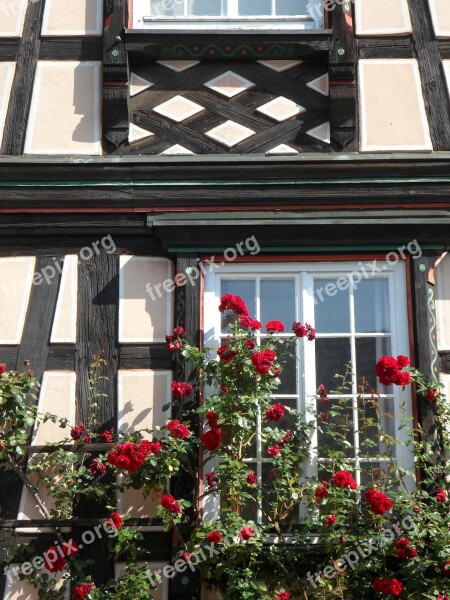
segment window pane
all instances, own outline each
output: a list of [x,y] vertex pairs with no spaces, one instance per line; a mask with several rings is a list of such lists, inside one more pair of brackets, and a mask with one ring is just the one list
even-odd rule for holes
[[381,429],[387,434],[395,438],[395,430],[393,398],[377,398],[375,403],[369,398],[358,398],[359,416],[359,442],[360,452],[362,457],[373,457],[381,454],[388,455],[388,449],[386,444],[380,441],[379,428],[381,422]]
[[349,293],[348,289],[340,290],[338,287],[344,288],[344,277],[337,279],[314,279],[314,283],[315,321],[315,326],[318,333],[344,333],[350,331],[349,298]]
[[[318,428],[318,446],[319,456],[323,458],[327,458],[329,450],[334,450],[336,447],[336,433],[339,437],[339,440],[345,439],[348,443],[345,449],[346,457],[353,458],[355,454],[354,449],[353,399],[341,397],[340,399],[331,399],[328,403],[318,398],[316,405],[318,416],[317,422]],[[338,416],[328,414],[330,410],[338,413]],[[329,434],[330,429],[334,432],[333,436]],[[337,422],[340,424],[337,432],[336,427]]]
[[[189,16],[222,16],[222,0],[188,0],[188,12]],[[175,2],[180,2],[180,0],[175,0]]]
[[386,333],[390,331],[390,316],[389,293],[388,279],[371,279],[373,280],[362,281],[354,290],[356,325],[356,332],[361,333],[374,333],[379,332]]
[[356,341],[356,352],[357,372],[358,384],[363,376],[368,384],[368,394],[372,389],[376,389],[381,393],[389,393],[390,387],[380,385],[375,375],[375,366],[380,357],[391,354],[391,343],[390,338],[358,338]]
[[271,16],[271,0],[239,0],[239,16]]
[[316,339],[316,378],[317,386],[323,383],[329,393],[340,385],[341,381],[333,376],[336,374],[343,375],[346,371],[346,365],[351,362],[350,339],[346,338],[332,338],[328,339]]
[[180,17],[184,16],[184,0],[176,0],[172,1],[162,0],[150,0],[150,15],[154,17]]
[[306,7],[308,0],[276,0],[276,16],[282,16],[305,15],[307,14]]
[[[254,280],[221,280],[221,296],[227,293],[239,296],[244,300],[248,308],[250,314],[254,317],[256,309],[255,296],[256,298],[256,288]],[[228,324],[234,320],[234,315],[228,311],[222,315],[222,331],[228,331]]]
[[291,332],[292,325],[295,320],[295,284],[294,280],[262,280],[260,284],[260,289],[261,299],[260,303],[261,311],[261,322],[265,325],[270,320],[281,320],[285,325],[286,331]]

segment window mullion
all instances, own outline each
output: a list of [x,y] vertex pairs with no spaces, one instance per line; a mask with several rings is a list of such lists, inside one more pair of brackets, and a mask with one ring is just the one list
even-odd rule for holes
[[355,306],[354,287],[350,284],[349,291],[349,298],[351,345],[351,364],[354,375],[352,378],[352,394],[353,416],[353,434],[355,458],[356,480],[359,485],[361,481],[361,474],[359,468],[360,464],[359,453],[360,447],[359,449],[358,414],[358,398],[357,365],[355,327]]
[[239,0],[222,0],[225,2],[226,10],[224,13],[228,18],[238,18],[239,16],[239,6],[238,4]]

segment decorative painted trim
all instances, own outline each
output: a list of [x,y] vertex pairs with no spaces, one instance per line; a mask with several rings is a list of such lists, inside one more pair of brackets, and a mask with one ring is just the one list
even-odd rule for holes
[[207,58],[205,57],[236,58],[240,57],[247,58],[257,58],[262,59],[266,57],[284,59],[292,57],[295,58],[295,49],[293,45],[275,44],[269,46],[242,44],[235,47],[229,46],[221,47],[215,44],[209,44],[203,47],[197,46],[189,47],[183,44],[177,44],[173,46],[163,46],[161,50],[161,57],[177,57],[181,59],[187,57],[198,59]]
[[[364,29],[362,23],[363,22],[362,17],[363,13],[361,0],[354,0],[355,4],[355,25],[356,29],[355,32],[357,36],[384,36],[406,34],[410,34],[412,31],[412,27],[408,5],[407,0],[400,0],[401,4],[404,21],[404,26],[399,28],[395,27],[376,28],[370,29]],[[386,15],[386,16],[388,20],[388,15]]]
[[440,39],[445,38],[450,38],[450,30],[441,30],[439,24],[439,18],[435,4],[435,0],[428,0],[433,26],[436,38]]
[[[37,65],[32,96],[32,100],[25,141],[24,154],[53,155],[98,155],[102,153],[101,134],[101,105],[102,101],[101,88],[101,62],[97,61],[39,61]],[[62,66],[73,66],[74,70],[80,67],[89,67],[94,69],[95,75],[95,84],[93,90],[94,120],[94,138],[100,140],[91,144],[92,148],[88,153],[84,148],[83,150],[54,148],[45,150],[32,148],[32,143],[36,122],[38,104],[36,94],[40,89],[42,81],[44,69],[49,68],[59,68]]]
[[[78,255],[66,255],[64,258],[63,270],[55,313],[50,343],[76,343],[77,306],[78,270]],[[70,316],[70,334],[66,337],[59,337],[57,333],[65,294],[70,294],[70,303],[71,307]]]
[[[155,338],[144,337],[137,339],[124,336],[123,331],[123,315],[122,302],[125,293],[123,276],[121,276],[121,271],[123,267],[130,258],[140,261],[149,262],[158,262],[167,264],[167,279],[170,280],[173,278],[171,268],[172,262],[168,259],[156,257],[121,255],[119,263],[119,329],[118,338],[120,343],[165,343],[165,337]],[[166,331],[169,332],[172,327],[172,294],[164,291],[166,298]]]
[[[103,29],[103,0],[87,0],[88,3],[97,2],[96,23],[95,29],[49,29],[49,22],[53,0],[46,0],[42,25],[41,36],[79,36],[77,35],[95,36],[102,35]],[[61,10],[60,6],[57,10]]]
[[[358,66],[359,74],[360,117],[361,119],[361,151],[364,152],[372,151],[376,152],[381,151],[418,151],[420,150],[433,151],[428,120],[426,112],[424,98],[422,92],[421,80],[418,62],[416,59],[361,59]],[[375,63],[379,65],[383,64],[388,65],[410,65],[412,66],[418,100],[420,117],[424,136],[426,143],[422,145],[378,145],[380,146],[369,145],[367,141],[366,113],[365,109],[366,105],[365,76],[364,67]]]
[[427,303],[428,309],[430,327],[429,328],[429,340],[431,349],[432,359],[430,367],[433,378],[437,383],[439,380],[439,376],[438,359],[439,357],[437,345],[437,334],[436,311],[436,307],[433,287],[429,286]]

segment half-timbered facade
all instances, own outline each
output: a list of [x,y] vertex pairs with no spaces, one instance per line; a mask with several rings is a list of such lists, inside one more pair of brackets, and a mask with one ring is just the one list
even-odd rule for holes
[[[302,373],[293,366],[281,393],[286,405],[301,406],[316,388],[351,361],[362,374],[382,354],[408,354],[428,377],[450,383],[450,95],[450,12],[447,0],[271,0],[173,0],[1,0],[0,15],[0,362],[19,369],[26,358],[41,381],[40,408],[75,422],[83,421],[90,356],[102,348],[108,363],[100,409],[103,426],[130,430],[164,423],[172,373],[183,374],[164,345],[165,334],[174,326],[184,326],[191,342],[218,342],[224,333],[210,315],[221,292],[241,294],[261,319],[270,308],[272,317],[315,322],[318,333],[316,348],[304,357]],[[54,541],[43,516],[21,482],[2,470],[0,492],[0,525],[6,545],[33,540],[39,547]],[[119,498],[119,508],[141,527],[156,566],[172,561],[172,540],[156,519],[155,502],[131,490]],[[201,598],[196,576],[189,572],[161,585],[160,600]],[[107,560],[103,540],[86,548],[95,581],[104,582],[119,568]],[[56,524],[72,528],[74,537],[103,516],[103,506],[80,505],[71,521]],[[10,600],[35,600],[37,592],[23,583],[2,582],[0,597]],[[61,431],[50,423],[31,441],[36,448],[61,438]],[[336,288],[340,277],[351,272],[362,281],[358,291]],[[411,397],[410,413],[426,425],[428,409]],[[259,478],[266,476],[259,456],[253,458]],[[175,285],[175,274],[185,273],[186,285]],[[195,380],[188,366],[183,378]]]

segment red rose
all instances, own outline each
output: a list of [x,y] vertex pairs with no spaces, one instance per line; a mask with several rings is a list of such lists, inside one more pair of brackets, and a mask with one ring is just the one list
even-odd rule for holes
[[334,525],[336,522],[336,515],[332,514],[330,515],[328,515],[325,519],[325,523],[328,525]]
[[396,596],[400,596],[404,588],[403,584],[395,578],[378,578],[373,582],[373,586],[374,591],[382,594],[386,596],[390,596],[391,595]]
[[177,500],[171,495],[163,495],[160,502],[161,505],[164,509],[169,511],[170,513],[177,514],[181,513],[181,509],[179,504]]
[[248,541],[250,538],[254,536],[254,533],[251,527],[246,527],[240,530],[240,536],[244,541]]
[[89,466],[89,468],[91,472],[94,476],[100,475],[104,475],[106,472],[107,468],[106,464],[102,463],[99,459],[94,459]]
[[[61,556],[56,547],[52,545],[44,554],[44,565],[45,569],[51,573],[56,573],[63,569],[67,562],[65,558]],[[64,548],[62,553],[65,553]]]
[[114,512],[110,514],[109,520],[113,525],[116,530],[122,529],[121,528],[123,523],[123,519],[119,513],[115,512]]
[[253,330],[261,330],[262,328],[262,324],[258,321],[254,319],[247,315],[245,315],[240,317],[240,323],[241,327],[245,328],[249,328]]
[[205,538],[207,542],[217,544],[215,543],[220,543],[222,540],[222,535],[219,531],[213,530],[207,534],[206,538]]
[[210,487],[214,487],[215,485],[215,473],[213,472],[209,472],[205,474],[205,477]]
[[357,485],[350,472],[343,470],[336,472],[333,476],[332,480],[335,485],[340,488],[349,487],[352,489],[357,489]]
[[188,428],[177,420],[171,420],[166,426],[167,430],[169,431],[172,438],[177,439],[184,439],[186,438],[191,434]]
[[228,345],[229,344],[224,343],[219,347],[217,351],[217,355],[218,355],[220,360],[226,364],[229,364],[234,358],[236,356],[236,352],[231,349]]
[[113,440],[113,435],[114,429],[110,429],[112,430],[107,430],[99,434],[99,436],[98,436],[101,440],[101,442],[106,443],[111,443]]
[[329,494],[326,488],[322,486],[320,487],[319,487],[315,490],[314,495],[317,498],[321,500],[326,498]]
[[400,355],[397,356],[397,361],[400,367],[403,368],[407,367],[410,363],[409,359],[406,356]]
[[251,471],[250,471],[247,476],[247,482],[249,485],[253,485],[257,483],[257,477],[255,473]]
[[173,329],[172,335],[166,335],[165,337],[167,344],[167,348],[172,352],[174,352],[181,349],[183,345],[183,341],[186,336],[185,330],[181,326]]
[[323,412],[323,410],[320,414],[321,418],[322,421],[327,422],[329,420],[330,416],[328,412]]
[[193,389],[193,386],[185,382],[179,382],[173,381],[171,385],[171,389],[173,397],[180,397],[178,398],[186,397],[190,395]]
[[266,415],[266,419],[270,421],[278,421],[282,419],[285,413],[285,409],[284,405],[283,405],[279,403],[272,405],[271,407],[267,409],[265,415]]
[[190,552],[186,551],[183,551],[180,556],[180,559],[187,563],[188,563],[192,560],[193,556]]
[[257,373],[262,374],[267,374],[270,370],[273,364],[276,359],[276,354],[272,350],[268,349],[263,351],[255,353],[251,357],[251,361]]
[[411,546],[411,542],[405,538],[401,538],[394,543],[395,547],[397,551],[397,557],[404,560],[415,558],[418,554],[416,549]]
[[429,402],[436,402],[436,398],[437,392],[435,389],[428,389],[425,395],[424,394],[424,399]]
[[255,349],[256,345],[256,342],[252,339],[246,339],[244,342],[244,343],[248,350],[252,350]]
[[269,321],[266,325],[266,328],[268,332],[277,332],[282,333],[285,331],[285,327],[283,323],[281,321],[275,320],[271,320],[273,321]]
[[77,543],[72,540],[68,540],[70,541],[64,543],[62,547],[62,551],[65,557],[66,556],[76,556],[79,552],[79,548]]
[[212,451],[218,448],[221,442],[221,429],[217,427],[210,430],[199,437],[201,441],[207,450]]
[[448,596],[445,594],[441,595],[443,594],[438,594],[438,596],[436,596],[436,600],[450,600]]
[[316,334],[316,330],[310,325],[306,323],[305,325],[298,323],[293,323],[293,331],[296,337],[301,338],[306,337],[310,341],[314,341]]
[[219,415],[213,411],[208,411],[205,416],[207,423],[210,428],[217,428],[218,426]]
[[248,315],[248,310],[246,305],[244,301],[241,297],[230,294],[224,294],[221,298],[219,307],[219,311],[222,313],[229,309],[239,316],[244,315]]
[[287,430],[284,436],[279,440],[278,444],[281,446],[282,446],[292,441],[293,437],[291,431],[289,430]]
[[345,541],[345,536],[346,535],[342,534],[340,536],[340,543],[343,544],[344,544],[346,540]]
[[372,489],[368,489],[365,493],[365,498],[370,506],[370,510],[375,514],[380,516],[384,514],[388,510],[392,509],[393,505],[392,501],[382,492],[378,492]]
[[0,379],[2,375],[6,372],[7,368],[6,364],[0,364]]
[[75,426],[71,429],[70,434],[70,435],[74,441],[78,441],[86,431],[86,429],[85,425],[81,423],[77,426]]
[[126,471],[131,472],[135,471],[144,464],[146,456],[154,450],[161,449],[159,442],[151,443],[145,440],[138,445],[132,443],[118,444],[115,449],[111,450],[108,455],[107,459],[110,464]]
[[95,586],[92,584],[84,583],[79,586],[74,587],[74,600],[86,600],[86,596],[87,596],[91,593]]
[[450,560],[447,560],[447,561],[443,563],[441,567],[441,571],[442,575],[446,577],[450,577]]
[[281,592],[277,594],[277,600],[290,600],[291,596],[288,592]]
[[436,493],[436,501],[439,503],[444,503],[446,502],[448,498],[447,493],[444,489],[440,488],[439,487]]
[[268,448],[268,454],[273,457],[276,457],[279,453],[280,455],[280,450],[278,445],[274,445],[274,446]]
[[396,360],[393,356],[385,356],[380,358],[375,368],[375,372],[378,377],[381,384],[384,385],[388,385],[395,384],[404,387],[410,383],[411,378],[409,373],[401,370],[409,364],[409,359],[403,356],[399,355]]

